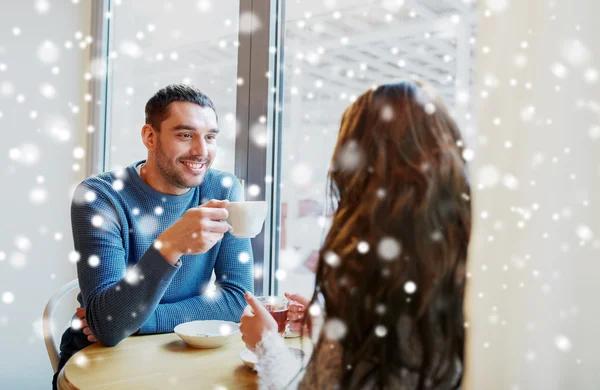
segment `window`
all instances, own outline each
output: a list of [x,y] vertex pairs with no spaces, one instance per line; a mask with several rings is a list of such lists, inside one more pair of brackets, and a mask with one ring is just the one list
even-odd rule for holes
[[368,1],[341,0],[337,1],[287,1],[285,32],[285,71],[283,114],[280,156],[281,181],[280,186],[280,244],[276,276],[278,293],[295,292],[308,296],[312,294],[318,251],[326,234],[332,212],[328,194],[327,173],[343,112],[355,98],[369,88],[396,80],[416,77],[434,86],[448,105],[453,108],[455,116],[463,129],[467,129],[468,103],[465,98],[470,87],[473,10],[460,1]]
[[147,101],[158,89],[172,83],[186,83],[199,87],[211,98],[216,105],[221,133],[219,137],[217,157],[213,163],[214,168],[234,173],[236,126],[235,114],[236,110],[239,0],[202,1],[184,0],[169,2],[151,2],[140,0],[129,0],[122,2],[114,1],[111,11],[110,68],[108,96],[109,107],[108,111],[107,170],[117,169],[146,158],[146,150],[141,140],[140,132],[144,121],[144,108]]
[[[406,78],[417,77],[433,85],[450,107],[468,139],[473,132],[469,124],[473,34],[475,13],[469,2],[429,0],[301,0],[250,0],[147,2],[140,0],[118,1],[110,1],[106,126],[105,170],[118,169],[147,156],[140,137],[145,102],[160,88],[168,84],[182,82],[200,87],[212,98],[217,107],[221,131],[218,154],[213,167],[236,174],[245,184],[247,200],[267,200],[271,206],[262,233],[253,240],[256,292],[281,294],[286,291],[310,295],[313,288],[317,255],[333,212],[328,198],[327,173],[342,114],[349,104],[367,89],[380,84]],[[103,61],[99,60],[94,68],[101,73]]]

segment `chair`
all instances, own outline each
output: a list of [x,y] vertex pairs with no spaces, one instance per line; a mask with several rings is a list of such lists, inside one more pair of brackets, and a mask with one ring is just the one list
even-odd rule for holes
[[45,308],[43,315],[43,334],[49,358],[53,368],[53,371],[56,372],[59,364],[59,346],[54,337],[54,324],[52,320],[54,311],[59,301],[68,293],[79,287],[78,279],[74,279],[61,287],[50,299]]

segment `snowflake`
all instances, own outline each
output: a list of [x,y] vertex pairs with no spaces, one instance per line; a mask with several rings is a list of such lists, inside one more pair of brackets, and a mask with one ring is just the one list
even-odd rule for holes
[[142,50],[138,44],[133,41],[123,41],[119,46],[119,52],[124,55],[133,59],[138,58],[142,55]]
[[69,253],[68,258],[71,263],[77,263],[80,259],[80,253],[76,251],[73,251]]
[[347,171],[354,171],[358,169],[362,164],[363,160],[363,153],[356,141],[352,140],[344,145],[341,149],[337,158],[337,163],[342,170]]
[[595,140],[600,139],[600,126],[596,125],[594,125],[589,129],[588,133],[591,139]]
[[29,192],[29,200],[35,205],[39,205],[44,203],[47,199],[47,192],[44,188],[38,187],[33,189]]
[[104,220],[102,216],[100,215],[94,215],[91,220],[91,224],[95,227],[101,227],[104,222]]
[[324,328],[325,336],[330,340],[334,341],[338,341],[345,337],[347,332],[347,328],[345,324],[341,319],[337,318],[330,318],[325,322]]
[[81,353],[76,354],[78,355],[75,359],[75,364],[80,367],[85,367],[87,366],[89,362],[87,356]]
[[248,186],[248,194],[253,197],[255,197],[259,195],[261,191],[261,190],[259,186],[255,184]]
[[139,274],[136,269],[132,268],[130,268],[126,273],[125,278],[126,282],[131,285],[136,285],[139,281],[141,279]]
[[4,292],[2,295],[2,299],[3,303],[8,304],[9,304],[13,303],[15,298],[13,293],[11,292]]
[[593,233],[589,227],[585,225],[579,225],[576,230],[577,236],[578,236],[580,240],[587,242],[587,241],[591,241],[593,238]]
[[415,293],[417,289],[417,285],[412,281],[407,281],[404,285],[404,289],[407,294],[411,294]]
[[392,107],[388,105],[384,105],[381,110],[380,113],[380,117],[382,120],[387,122],[392,120],[394,117],[394,111]]
[[391,261],[397,258],[400,254],[401,250],[401,246],[399,242],[395,239],[391,237],[384,237],[379,243],[377,249],[379,256],[383,259],[387,261]]
[[311,168],[308,164],[302,163],[298,163],[293,167],[291,172],[292,180],[298,187],[303,187],[307,185],[311,182],[312,176],[312,172]]
[[250,256],[248,252],[247,252],[244,251],[239,254],[238,259],[241,263],[246,263],[249,261],[250,257]]
[[74,330],[78,330],[82,328],[82,321],[78,318],[74,318],[71,322],[71,328]]
[[116,191],[121,191],[124,187],[124,183],[122,180],[118,179],[112,183],[112,188]]
[[584,74],[584,78],[587,83],[596,83],[598,80],[598,73],[597,69],[593,68],[590,68],[586,70]]
[[221,185],[226,188],[230,188],[233,184],[233,179],[229,176],[227,176],[223,178],[221,182]]
[[238,28],[240,33],[245,34],[250,34],[259,30],[263,27],[263,24],[259,18],[254,14],[250,12],[244,12],[240,15]]
[[565,41],[561,45],[561,53],[564,59],[572,66],[577,67],[581,66],[586,63],[590,61],[591,55],[590,51],[581,41],[574,39],[570,39]]
[[462,155],[465,160],[466,161],[470,161],[472,160],[474,156],[474,152],[470,149],[464,149]]
[[151,215],[145,215],[140,218],[139,223],[139,228],[140,232],[144,235],[151,235],[155,233],[158,228],[158,223],[156,219],[156,218]]
[[47,99],[51,99],[55,98],[57,93],[55,87],[48,83],[43,83],[42,85],[41,83],[39,90],[41,95]]
[[279,281],[285,280],[285,279],[287,276],[287,274],[285,270],[283,269],[278,269],[275,274],[276,279]]
[[551,68],[552,72],[556,77],[561,78],[565,78],[568,74],[568,70],[563,64],[559,63],[554,63]]
[[100,258],[96,255],[91,255],[88,260],[88,263],[90,267],[95,268],[100,264]]
[[27,258],[25,254],[21,252],[13,252],[10,257],[10,262],[11,266],[15,269],[21,269],[25,267],[27,263]]
[[326,251],[324,255],[324,259],[326,263],[330,266],[334,268],[339,266],[341,262],[340,258],[337,254],[332,251]]
[[40,60],[41,61],[46,64],[51,64],[56,62],[59,58],[59,51],[57,47],[53,42],[49,41],[45,41],[38,47],[37,51],[37,55]]
[[500,178],[500,173],[497,167],[492,165],[486,165],[481,167],[478,172],[478,176],[479,182],[488,188],[493,188],[498,182]]
[[368,243],[364,241],[362,241],[358,243],[357,248],[358,252],[362,254],[366,254],[369,250],[370,248]]
[[320,316],[322,312],[322,310],[320,306],[318,304],[314,303],[309,308],[309,314],[314,317]]
[[32,245],[31,241],[26,236],[20,235],[16,237],[15,236],[14,242],[15,246],[19,249],[24,252],[26,252],[30,250]]
[[503,182],[504,186],[510,190],[514,190],[518,189],[519,185],[519,182],[517,178],[510,174],[506,174],[503,178]]
[[380,303],[375,306],[375,311],[378,315],[382,315],[385,314],[386,310],[386,306],[384,304]]
[[377,325],[375,328],[374,333],[375,331],[376,336],[382,338],[386,336],[388,331],[387,332],[387,328],[383,325]]
[[230,325],[226,324],[222,324],[219,328],[219,333],[222,335],[228,335],[232,333],[232,328]]
[[437,230],[436,230],[432,232],[430,236],[431,240],[435,242],[439,242],[443,239],[443,235],[441,231]]
[[554,342],[557,348],[562,351],[565,352],[569,351],[572,347],[571,341],[566,336],[562,335],[557,335],[559,336],[555,337]]

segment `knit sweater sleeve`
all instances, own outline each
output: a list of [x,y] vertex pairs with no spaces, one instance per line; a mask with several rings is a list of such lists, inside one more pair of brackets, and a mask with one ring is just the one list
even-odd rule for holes
[[[155,248],[150,246],[134,267],[127,269],[126,256],[123,244],[123,236],[121,218],[123,218],[109,192],[101,188],[94,188],[95,199],[87,201],[80,196],[75,196],[71,206],[71,222],[75,249],[78,253],[77,272],[88,324],[95,337],[105,346],[114,346],[137,330],[147,321],[154,311],[178,268],[169,264]],[[81,183],[75,191],[80,194],[90,190],[89,184]]]
[[[140,334],[172,332],[175,326],[184,322],[196,320],[223,320],[235,322],[239,322],[242,312],[246,305],[244,294],[247,290],[253,292],[253,257],[250,239],[238,239],[226,232],[220,244],[214,269],[216,277],[216,292],[200,294],[177,302],[159,304],[147,321],[140,330]],[[243,200],[242,185],[235,179],[231,188],[228,198],[231,201]]]
[[282,337],[277,332],[269,331],[264,333],[261,341],[257,344],[256,353],[258,358],[258,362],[255,366],[259,379],[259,389],[262,390],[288,389],[293,390],[297,389],[299,380],[302,379],[302,359],[294,355],[286,345]]
[[264,390],[284,389],[294,390],[339,388],[338,384],[341,373],[341,345],[337,342],[324,342],[321,347],[314,351],[312,356],[308,356],[303,359],[293,354],[285,344],[283,338],[274,332],[266,332],[257,346],[258,363],[255,367],[258,373],[259,381],[259,389]]

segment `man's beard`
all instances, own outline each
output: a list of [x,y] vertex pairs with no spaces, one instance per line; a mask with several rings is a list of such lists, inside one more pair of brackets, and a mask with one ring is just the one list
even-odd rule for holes
[[[204,173],[200,176],[197,176],[193,179],[188,179],[183,171],[178,166],[179,164],[184,165],[177,160],[173,162],[164,154],[160,140],[157,143],[156,161],[158,169],[165,178],[173,184],[182,189],[188,189],[196,187],[201,184],[212,162],[209,158],[200,159],[205,165]],[[190,160],[198,160],[190,157]]]

